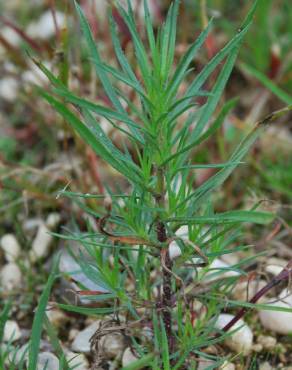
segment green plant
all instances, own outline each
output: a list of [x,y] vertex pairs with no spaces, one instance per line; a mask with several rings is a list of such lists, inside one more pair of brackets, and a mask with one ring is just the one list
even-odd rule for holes
[[[245,247],[234,248],[234,241],[244,222],[263,224],[270,222],[274,216],[254,209],[216,213],[212,206],[212,193],[218,189],[241,162],[244,156],[267,124],[286,112],[288,108],[276,113],[257,123],[249,133],[236,148],[226,163],[214,164],[195,164],[194,149],[207,140],[222,124],[226,116],[235,105],[235,100],[227,101],[214,121],[214,114],[232,70],[242,41],[250,26],[256,7],[256,1],[235,37],[217,54],[206,65],[190,83],[186,91],[182,94],[179,87],[191,73],[190,64],[204,43],[211,27],[212,21],[191,46],[173,71],[176,40],[176,26],[179,2],[175,0],[170,7],[165,23],[155,36],[146,0],[144,1],[145,13],[145,23],[150,51],[149,56],[135,24],[133,11],[128,0],[128,12],[116,2],[117,8],[132,36],[137,66],[133,68],[126,57],[119,41],[113,15],[109,16],[113,44],[120,69],[110,66],[102,61],[88,23],[78,3],[76,7],[82,28],[97,75],[110,102],[109,108],[77,96],[39,62],[35,62],[53,84],[53,95],[41,90],[41,94],[49,103],[97,154],[129,182],[130,190],[122,193],[117,186],[108,187],[106,195],[83,195],[62,191],[63,195],[85,199],[105,199],[104,206],[90,209],[80,201],[80,205],[92,215],[98,218],[98,233],[90,228],[88,233],[72,233],[62,238],[79,241],[83,245],[91,261],[81,252],[75,258],[84,274],[98,286],[101,290],[82,293],[104,307],[90,308],[58,304],[62,309],[91,315],[114,314],[119,324],[120,314],[126,316],[128,329],[131,333],[132,343],[140,359],[127,369],[148,367],[162,369],[195,368],[198,356],[207,356],[201,351],[204,347],[221,341],[229,334],[213,335],[215,319],[226,303],[218,299],[218,294],[224,295],[234,283],[234,278],[220,279],[211,285],[207,294],[198,293],[197,289],[208,272],[218,277],[225,269],[212,270],[210,266],[216,257]],[[122,136],[120,148],[105,134],[97,119],[97,115],[105,118]],[[199,168],[217,168],[218,172],[197,188],[193,189],[194,170]],[[205,316],[194,321],[192,303],[196,296],[208,310]],[[211,91],[202,90],[206,81],[220,64],[221,69]],[[149,326],[153,332],[153,340],[138,341],[143,326]],[[125,95],[122,85],[132,88],[138,98],[134,102]],[[170,245],[175,242],[178,249],[177,258],[173,258],[170,253]],[[179,236],[180,227],[186,227],[186,237]],[[202,96],[206,97],[206,102],[201,106],[196,100]],[[232,268],[240,272],[245,260]],[[36,356],[32,353],[29,360],[34,364]],[[215,368],[224,361],[216,359]],[[36,318],[35,325],[40,325]]]

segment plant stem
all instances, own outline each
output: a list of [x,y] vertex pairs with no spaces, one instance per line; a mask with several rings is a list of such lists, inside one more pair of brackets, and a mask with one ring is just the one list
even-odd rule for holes
[[[161,250],[161,260],[163,279],[162,296],[160,304],[162,309],[162,318],[166,333],[167,336],[169,352],[173,353],[175,345],[174,337],[172,333],[172,317],[171,313],[172,301],[172,292],[171,281],[172,275],[171,273],[173,265],[169,255],[168,246],[165,246],[166,250]],[[165,204],[164,183],[164,176],[162,168],[157,168],[157,193],[159,194],[156,198],[156,202],[159,207],[163,208]],[[167,235],[165,225],[158,217],[157,224],[157,238],[160,243],[165,243],[167,240]]]

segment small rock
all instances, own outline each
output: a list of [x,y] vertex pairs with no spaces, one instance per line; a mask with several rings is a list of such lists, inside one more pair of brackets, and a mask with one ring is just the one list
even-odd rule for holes
[[72,350],[75,352],[86,353],[90,353],[90,346],[91,348],[90,340],[92,336],[93,336],[99,327],[99,321],[97,321],[92,324],[83,330],[78,333],[73,342],[71,346]]
[[[176,240],[173,240],[169,245],[169,255],[172,260],[175,259],[181,255],[182,253],[181,249]],[[176,234],[177,236],[182,238],[183,239],[188,237],[188,226],[186,226],[184,225],[177,230]]]
[[267,362],[265,362],[261,364],[260,363],[259,370],[271,370],[273,369],[271,365]]
[[[264,328],[268,329],[280,334],[286,335],[292,332],[292,312],[273,311],[263,310],[259,312],[259,317],[262,324]],[[287,308],[292,310],[292,294],[286,289],[283,290],[278,298],[272,298],[271,303],[267,302],[266,304],[270,305],[272,307],[278,306],[279,307]]]
[[60,214],[55,212],[49,214],[46,220],[46,226],[50,229],[52,230],[56,228],[60,222],[61,220]]
[[2,27],[1,31],[1,35],[5,40],[9,42],[10,45],[14,47],[18,47],[21,41],[21,37],[19,35],[15,30],[10,27],[6,26],[7,27]]
[[125,341],[123,335],[120,333],[113,333],[105,335],[101,338],[100,343],[101,352],[103,357],[107,359],[113,359],[121,355],[125,348]]
[[[252,348],[253,340],[253,334],[251,330],[247,324],[241,319],[229,330],[233,330],[241,328],[225,340],[225,344],[231,349],[238,353],[241,352],[245,355],[249,354]],[[234,315],[228,314],[220,314],[217,321],[215,325],[218,329],[221,329],[234,318]]]
[[37,234],[35,238],[32,243],[31,257],[33,261],[45,257],[49,252],[49,248],[51,243],[53,239],[52,234],[51,236],[50,231],[45,224],[41,224],[38,229]]
[[11,320],[7,320],[5,324],[4,329],[3,341],[6,342],[14,342],[20,339],[21,337],[21,332],[19,326],[16,321]]
[[257,342],[262,345],[263,349],[269,350],[273,350],[275,347],[277,343],[277,341],[275,337],[269,336],[259,335],[258,339],[257,337]]
[[17,97],[18,92],[19,88],[19,84],[18,84],[17,80],[11,77],[2,77],[0,81],[0,97],[5,100],[9,102],[14,102]]
[[257,344],[259,343],[255,344],[252,346],[252,350],[257,353],[261,353],[259,352],[263,351],[263,347],[262,344]]
[[210,269],[214,269],[207,272],[204,278],[204,280],[209,281],[236,276],[240,276],[240,272],[232,270],[232,268],[233,267],[219,259],[215,259],[211,264],[209,267]]
[[86,358],[83,354],[74,353],[69,351],[69,352],[66,353],[66,358],[71,368],[75,370],[89,370],[89,364]]
[[63,326],[69,319],[69,317],[62,311],[55,308],[51,309],[48,309],[47,311],[47,315],[50,321],[54,326],[58,328]]
[[[56,31],[53,17],[52,13],[49,9],[48,11],[44,12],[38,21],[30,23],[27,29],[27,34],[31,37],[45,40],[48,39],[54,35]],[[59,29],[62,29],[65,25],[65,16],[62,12],[56,11],[55,14],[56,18],[56,22],[58,26]]]
[[266,282],[262,279],[258,280],[246,281],[237,283],[232,293],[233,297],[237,300],[242,301],[246,301],[250,299],[260,290],[266,285]]
[[1,284],[4,290],[7,291],[20,287],[22,282],[22,274],[17,264],[11,262],[3,266],[1,271],[0,278]]
[[198,365],[197,370],[206,370],[210,368],[212,366],[214,366],[215,361],[209,359],[203,358],[199,358],[198,363]]
[[18,257],[20,253],[20,247],[18,242],[16,238],[13,234],[5,234],[1,239],[0,243],[5,255],[6,260],[9,262],[15,262],[15,261]]
[[[59,268],[60,272],[62,272],[71,276],[74,280],[75,281],[81,284],[89,290],[104,292],[108,292],[107,290],[102,287],[101,287],[88,278],[81,270],[80,266],[79,265],[75,260],[68,252],[64,251],[63,250],[60,259]],[[91,303],[92,302],[87,299],[82,298],[82,302],[86,303],[87,302]],[[76,288],[76,285],[70,284]],[[77,289],[78,291],[78,286]]]
[[39,354],[37,362],[37,370],[45,370],[43,369],[50,370],[59,370],[59,361],[57,357],[53,354],[49,352],[44,352]]
[[265,269],[266,271],[267,272],[275,276],[279,274],[287,264],[288,263],[286,260],[274,257],[272,257],[267,260]]
[[138,360],[138,357],[135,356],[132,351],[130,347],[127,347],[123,354],[122,361],[122,366],[125,367],[129,365]]
[[10,352],[9,355],[9,361],[13,363],[14,365],[18,365],[21,362],[23,362],[27,360],[29,352],[29,343],[27,343],[16,349],[16,351]]
[[229,362],[224,362],[223,365],[221,365],[219,369],[222,370],[235,370],[236,368],[234,364]]

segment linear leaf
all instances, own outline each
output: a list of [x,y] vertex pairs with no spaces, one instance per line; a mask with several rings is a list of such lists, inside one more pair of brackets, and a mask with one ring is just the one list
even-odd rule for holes
[[45,289],[41,295],[37,309],[33,320],[31,338],[30,337],[29,347],[28,366],[28,370],[35,370],[37,367],[37,361],[39,352],[43,321],[44,321],[46,308],[47,306],[50,294],[53,284],[56,278],[59,262],[59,258],[55,258],[53,263],[52,270],[47,282]]
[[76,130],[81,137],[99,156],[110,164],[114,168],[121,173],[127,178],[135,182],[141,182],[138,176],[138,173],[135,173],[125,166],[121,160],[113,156],[113,154],[106,148],[101,143],[84,123],[79,120],[66,106],[55,99],[51,96],[44,92],[42,92],[42,96],[47,100],[49,104],[53,106],[56,111],[63,116],[66,121]]
[[80,21],[82,30],[89,48],[90,53],[92,57],[95,62],[95,66],[96,72],[102,84],[107,95],[114,106],[121,113],[125,111],[120,102],[110,81],[107,75],[103,69],[99,67],[102,62],[94,39],[90,29],[90,27],[86,18],[84,15],[82,10],[75,0],[74,0],[76,9],[79,16]]
[[209,216],[204,216],[182,217],[176,217],[170,218],[165,221],[170,222],[176,222],[180,224],[186,224],[190,225],[197,224],[218,224],[225,223],[246,222],[260,224],[265,224],[269,223],[273,220],[275,216],[271,213],[267,212],[251,211],[231,211]]
[[238,52],[238,48],[235,48],[230,54],[227,59],[225,63],[212,91],[212,95],[208,98],[207,102],[204,107],[197,123],[192,133],[192,137],[198,137],[201,133],[211,117],[216,108],[219,101],[225,88],[227,81],[228,81],[236,60]]

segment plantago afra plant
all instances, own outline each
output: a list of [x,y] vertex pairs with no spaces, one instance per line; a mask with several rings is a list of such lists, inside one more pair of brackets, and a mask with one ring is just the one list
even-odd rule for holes
[[[174,369],[195,368],[202,348],[222,340],[226,334],[214,335],[214,320],[226,304],[222,298],[234,282],[234,276],[219,280],[221,269],[211,272],[217,279],[206,289],[200,289],[207,273],[210,279],[210,266],[216,257],[245,247],[231,248],[243,222],[265,224],[273,219],[271,214],[254,209],[216,213],[212,204],[212,196],[240,163],[267,123],[278,117],[282,111],[256,124],[236,148],[226,163],[214,164],[197,164],[194,149],[205,142],[219,129],[228,113],[236,104],[235,100],[227,101],[218,114],[217,107],[236,60],[241,43],[250,26],[256,7],[255,2],[235,36],[196,74],[189,66],[204,44],[212,25],[212,20],[177,63],[175,63],[176,32],[179,1],[175,0],[169,9],[165,22],[158,32],[154,31],[147,2],[144,1],[147,46],[139,35],[130,1],[126,10],[116,2],[115,6],[131,34],[135,55],[134,63],[130,63],[121,45],[113,15],[109,14],[111,38],[119,67],[113,67],[102,61],[99,50],[80,6],[75,4],[90,55],[90,59],[110,104],[103,106],[74,94],[57,78],[41,64],[37,63],[53,85],[53,95],[41,90],[43,97],[99,156],[128,181],[128,190],[122,193],[119,186],[107,186],[107,195],[82,195],[63,191],[65,195],[99,200],[105,197],[104,205],[88,211],[97,218],[97,230],[90,229],[87,234],[74,233],[68,237],[79,241],[91,257],[90,262],[82,250],[75,258],[84,274],[101,289],[89,292],[83,285],[83,295],[99,303],[99,308],[91,308],[60,305],[64,309],[90,314],[112,314],[118,330],[124,330],[138,358],[131,368]],[[218,171],[195,190],[192,185],[195,171],[202,168],[214,168]],[[106,135],[99,121],[100,116],[107,121],[122,137],[118,146]],[[204,90],[207,81],[218,66],[219,70],[215,81],[209,91]],[[195,300],[208,310],[196,320],[194,305]],[[93,352],[98,348],[98,341],[103,334],[101,328],[93,338]],[[136,98],[128,98],[126,92],[130,87]],[[181,87],[185,80],[191,81],[183,93]],[[203,96],[205,103],[200,105],[197,99]],[[243,260],[233,269],[240,271]],[[220,361],[213,366],[220,366]]]

